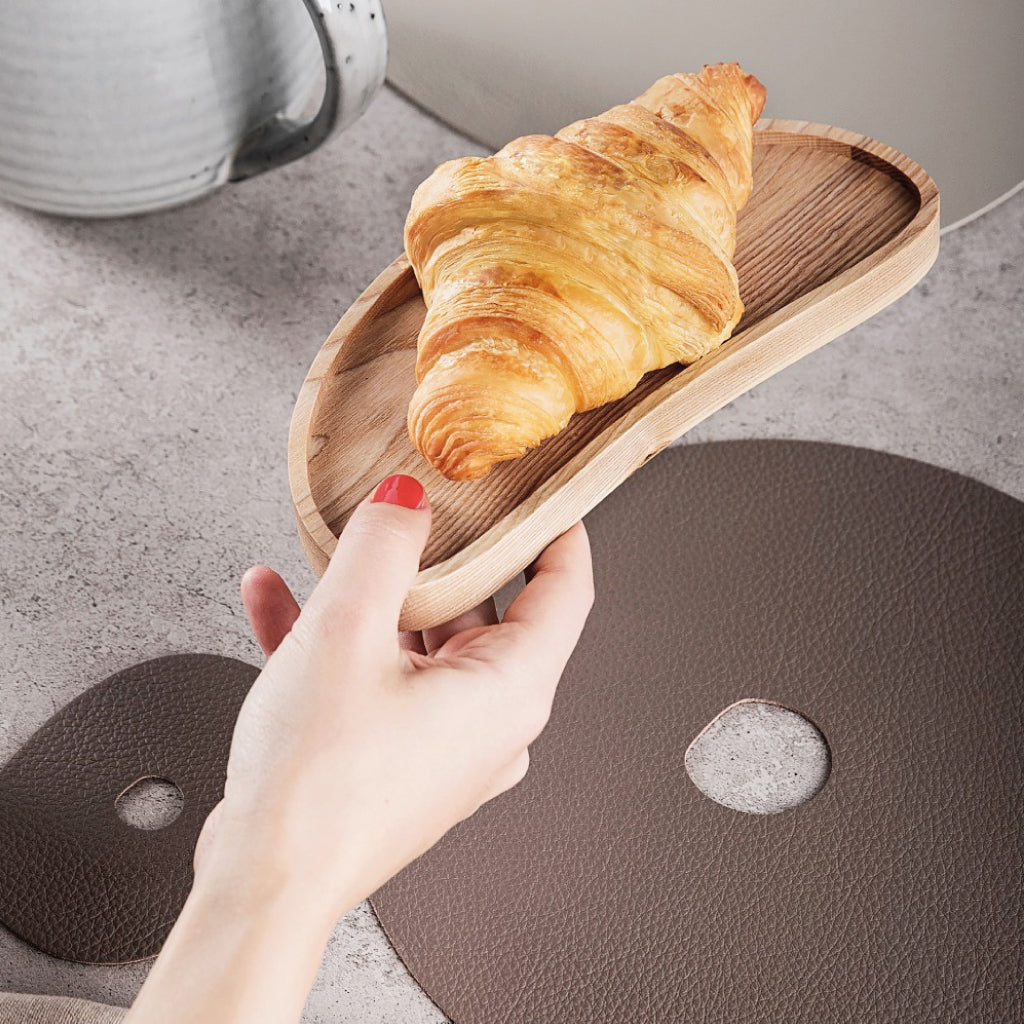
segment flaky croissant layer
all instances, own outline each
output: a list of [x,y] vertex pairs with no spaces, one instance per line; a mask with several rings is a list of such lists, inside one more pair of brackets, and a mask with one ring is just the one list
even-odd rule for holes
[[405,231],[405,247],[429,309],[418,339],[417,388],[408,410],[410,437],[427,460],[450,480],[471,480],[486,474],[495,463],[520,456],[565,427],[572,415],[626,395],[646,373],[674,362],[691,363],[728,338],[743,312],[734,265],[736,215],[751,192],[752,128],[764,105],[765,89],[735,63],[662,78],[636,100],[564,128],[553,137],[537,135],[515,139],[492,157],[458,159],[441,165],[414,193]]

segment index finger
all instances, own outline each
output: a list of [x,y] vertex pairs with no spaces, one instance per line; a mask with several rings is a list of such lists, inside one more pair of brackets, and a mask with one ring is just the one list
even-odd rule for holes
[[594,591],[590,546],[585,528],[581,521],[550,544],[541,554],[531,569],[529,582],[509,607],[502,621],[520,626],[520,635],[517,639],[520,656],[526,657],[542,671],[551,674],[552,690],[575,647],[593,603]]

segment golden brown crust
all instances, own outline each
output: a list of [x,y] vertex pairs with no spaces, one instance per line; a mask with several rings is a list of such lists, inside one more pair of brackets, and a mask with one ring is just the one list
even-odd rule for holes
[[623,396],[649,371],[676,361],[692,362],[727,338],[742,314],[733,258],[736,216],[751,191],[752,127],[764,104],[764,87],[733,63],[660,79],[635,101],[565,128],[553,137],[536,135],[514,140],[492,157],[455,160],[441,165],[415,192],[405,229],[406,250],[429,309],[419,337],[416,390],[409,409],[409,432],[418,450],[447,477],[466,481],[484,475],[495,462],[516,458],[565,427],[571,415]]

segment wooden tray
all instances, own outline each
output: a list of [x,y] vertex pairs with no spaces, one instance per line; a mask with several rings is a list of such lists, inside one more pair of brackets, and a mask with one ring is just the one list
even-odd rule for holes
[[351,509],[390,473],[409,473],[425,484],[433,509],[433,532],[403,612],[402,628],[419,629],[450,619],[490,595],[529,564],[544,546],[584,515],[647,460],[704,418],[778,371],[876,313],[912,287],[929,269],[939,250],[939,199],[935,184],[921,168],[891,147],[842,129],[796,121],[767,120],[755,132],[753,195],[739,218],[736,265],[746,312],[731,340],[689,367],[672,366],[650,373],[624,398],[573,418],[566,430],[521,459],[500,464],[479,482],[452,483],[433,470],[412,446],[406,430],[406,412],[413,389],[416,340],[426,307],[405,256],[392,263],[351,306],[317,354],[297,399],[288,442],[290,483],[303,545],[316,572],[323,571]]

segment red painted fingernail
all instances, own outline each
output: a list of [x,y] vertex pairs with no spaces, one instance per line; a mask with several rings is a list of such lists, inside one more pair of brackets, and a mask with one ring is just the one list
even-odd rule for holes
[[399,474],[388,477],[380,483],[371,500],[372,503],[382,502],[401,506],[410,509],[423,509],[426,505],[426,495],[423,486],[413,477],[406,475]]

